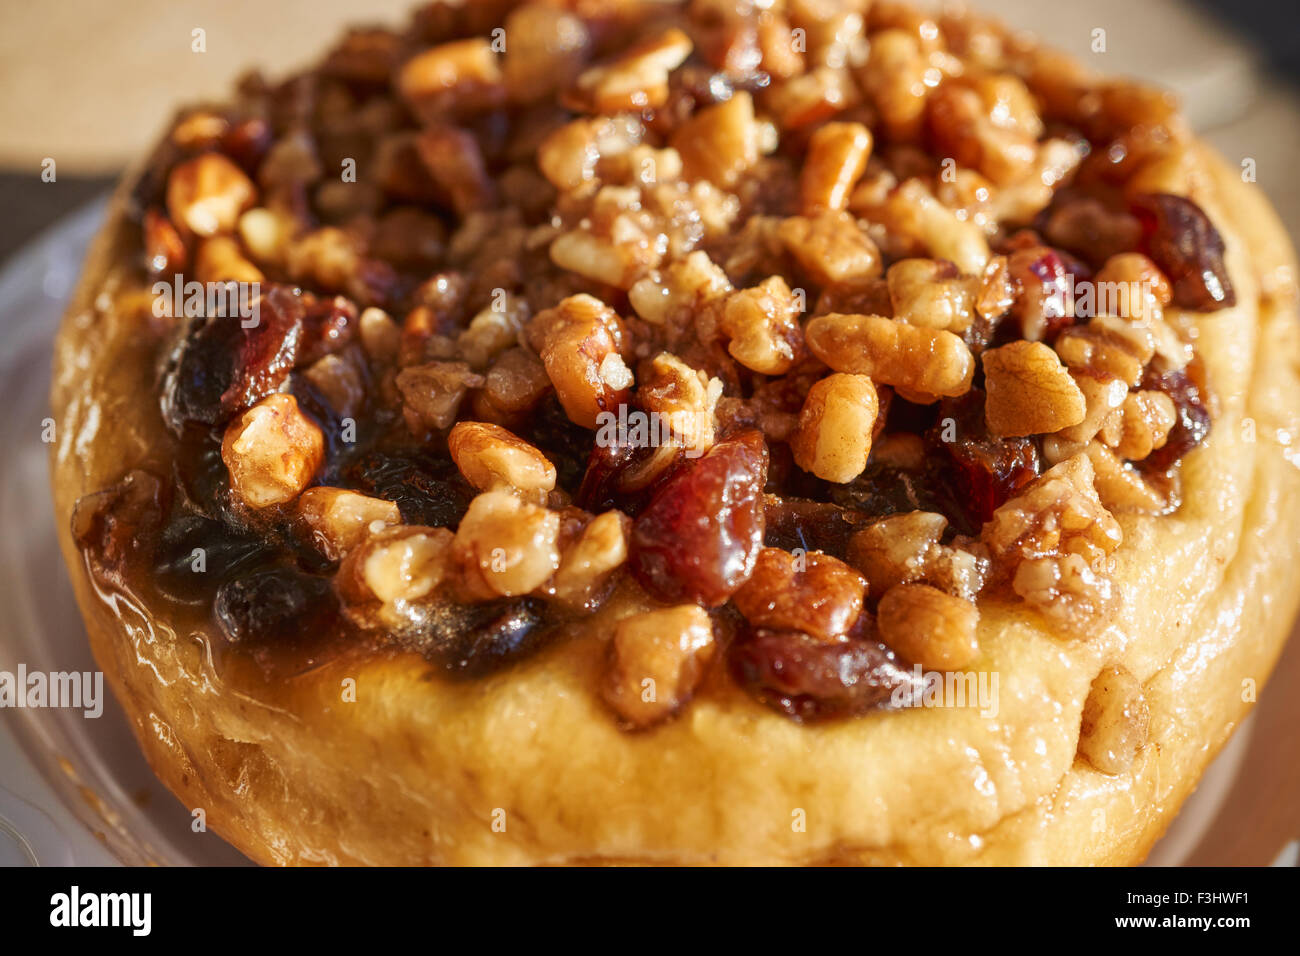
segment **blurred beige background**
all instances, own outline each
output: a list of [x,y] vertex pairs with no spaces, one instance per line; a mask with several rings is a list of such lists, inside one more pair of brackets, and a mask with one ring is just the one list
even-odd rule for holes
[[[112,0],[48,0],[40,3],[0,0],[0,203],[8,226],[0,240],[0,259],[62,213],[106,189],[112,176],[150,144],[174,109],[182,103],[222,96],[234,78],[254,65],[275,77],[313,60],[347,22],[403,22],[412,4],[406,0]],[[1294,235],[1300,235],[1300,192],[1295,161],[1300,154],[1300,100],[1294,88],[1265,74],[1262,54],[1199,8],[1178,0],[1092,0],[1086,3],[1058,3],[1045,0],[979,0],[971,5],[1022,26],[1099,71],[1136,76],[1162,83],[1179,92],[1196,127],[1235,164],[1247,156],[1256,160],[1260,187],[1270,195]],[[1193,832],[1190,861],[1205,864],[1270,862],[1285,843],[1300,836],[1300,765],[1295,734],[1300,712],[1300,640],[1293,641],[1236,755],[1243,770],[1222,782],[1227,801],[1206,806],[1205,839]],[[57,160],[59,179],[54,185],[40,183],[40,163],[45,156]],[[206,30],[206,53],[191,52],[193,29]],[[1092,52],[1093,30],[1105,30],[1106,52]]]

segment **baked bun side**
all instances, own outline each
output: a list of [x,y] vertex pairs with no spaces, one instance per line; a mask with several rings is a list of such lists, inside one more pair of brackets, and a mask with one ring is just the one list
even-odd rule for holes
[[[1061,634],[1022,606],[981,601],[979,669],[999,676],[997,715],[982,717],[973,709],[915,709],[810,725],[798,725],[757,704],[716,669],[690,708],[673,721],[638,735],[619,731],[593,693],[613,620],[598,613],[574,636],[503,672],[473,682],[449,682],[419,655],[398,653],[335,660],[281,682],[239,664],[214,668],[200,623],[170,619],[125,584],[111,594],[92,580],[70,532],[74,502],[138,467],[165,474],[150,355],[141,345],[148,306],[120,292],[129,248],[122,192],[115,203],[57,339],[52,403],[61,438],[52,451],[53,487],[61,542],[95,652],[154,770],[187,807],[205,809],[210,827],[256,861],[275,864],[562,863],[1138,863],[1251,705],[1245,682],[1262,687],[1283,643],[1296,608],[1294,549],[1300,533],[1300,474],[1290,436],[1300,435],[1300,341],[1288,241],[1256,194],[1219,161],[1206,157],[1191,190],[1225,236],[1238,305],[1197,319],[1198,346],[1219,405],[1211,438],[1184,462],[1184,504],[1173,516],[1123,519],[1125,542],[1116,556],[1124,605],[1105,631],[1089,641]],[[1141,680],[1151,708],[1150,741],[1127,773],[1105,776],[1076,756],[1081,713],[1094,676],[1116,662]],[[346,678],[356,680],[356,703],[342,700]]]

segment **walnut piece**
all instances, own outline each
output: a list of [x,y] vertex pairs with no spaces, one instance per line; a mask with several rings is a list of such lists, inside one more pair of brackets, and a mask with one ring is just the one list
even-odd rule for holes
[[1078,753],[1094,767],[1107,775],[1123,774],[1131,768],[1139,752],[1149,739],[1150,711],[1140,682],[1128,671],[1119,665],[1105,667],[1093,681],[1082,711]]
[[556,472],[554,465],[536,448],[500,426],[488,423],[461,421],[454,426],[448,436],[448,449],[459,470],[469,483],[481,491],[506,490],[538,504],[545,503],[549,492],[555,488]]
[[463,586],[468,595],[476,599],[526,594],[544,584],[559,567],[558,539],[560,527],[559,514],[526,502],[506,491],[486,491],[473,499],[456,532],[453,551],[462,575]]
[[621,619],[609,644],[607,664],[601,687],[603,699],[631,729],[643,729],[669,718],[690,699],[715,651],[715,644],[709,614],[698,606],[689,604],[649,611]]
[[866,582],[858,572],[840,560],[817,551],[796,554],[776,548],[764,548],[759,553],[753,574],[733,597],[736,607],[754,627],[801,631],[826,642],[842,642],[862,611]]
[[862,473],[868,462],[878,409],[877,393],[869,376],[858,374],[834,373],[813,383],[804,402],[790,445],[796,464],[801,468],[831,482],[848,483]]
[[982,358],[987,396],[985,414],[990,432],[996,437],[1014,437],[1053,432],[1078,424],[1084,420],[1087,409],[1084,395],[1052,349],[1042,343],[1021,340],[983,353]]
[[325,461],[324,437],[319,427],[299,409],[297,400],[290,394],[275,393],[266,397],[233,420],[224,431],[221,454],[230,475],[231,487],[238,497],[251,508],[260,509],[292,501],[309,485]]
[[396,503],[335,487],[317,486],[304,491],[297,501],[297,516],[322,554],[330,560],[339,560],[371,535],[385,527],[401,524],[401,516]]
[[1124,539],[1118,522],[1102,504],[1095,489],[1093,468],[1088,456],[1078,454],[1050,468],[995,511],[980,533],[996,561],[1010,572],[1013,591],[1061,626],[1085,634],[1100,626],[1117,597],[1111,578],[1110,557]]
[[927,670],[951,671],[966,667],[978,657],[979,649],[976,633],[979,616],[977,607],[973,602],[951,595],[925,584],[906,583],[894,586],[882,596],[877,611],[877,623],[882,640],[907,660]]
[[835,371],[869,376],[873,381],[894,386],[915,402],[932,402],[943,396],[959,396],[969,391],[974,371],[974,357],[961,338],[951,332],[915,326],[876,315],[848,315],[833,313],[812,318],[805,329],[805,340],[811,352]]

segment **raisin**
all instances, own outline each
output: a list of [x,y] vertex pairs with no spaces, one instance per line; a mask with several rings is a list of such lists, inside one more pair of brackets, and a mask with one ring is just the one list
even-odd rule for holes
[[629,514],[635,514],[643,510],[656,488],[672,471],[667,467],[650,481],[640,482],[635,478],[642,467],[648,466],[659,449],[649,445],[617,441],[613,444],[597,444],[592,447],[582,481],[574,502],[586,510],[595,512],[617,508]]
[[163,529],[154,554],[154,584],[163,596],[180,603],[199,604],[212,601],[218,584],[255,565],[264,562],[269,554],[266,543],[260,537],[236,533],[222,523],[199,514],[183,513],[173,517]]
[[86,554],[96,575],[111,579],[123,574],[129,562],[150,551],[160,525],[167,493],[161,482],[149,473],[137,470],[129,473],[118,483],[105,490],[82,497],[75,504],[71,523],[74,540]]
[[272,144],[274,137],[269,125],[266,120],[259,117],[250,117],[231,124],[220,140],[220,150],[250,174],[255,173]]
[[289,645],[305,644],[328,629],[331,620],[337,617],[338,605],[329,579],[306,574],[293,567],[283,566],[263,569],[229,579],[218,588],[213,607],[216,622],[232,644]]
[[356,334],[358,313],[356,306],[343,296],[319,300],[312,296],[304,295],[303,331],[296,362],[298,367],[306,367],[326,356],[341,350]]
[[938,421],[927,437],[932,447],[943,450],[954,466],[946,475],[955,499],[963,511],[962,520],[953,522],[964,533],[975,533],[992,515],[994,511],[1041,472],[1041,458],[1037,445],[1028,438],[994,438],[989,434],[984,414],[984,392],[973,390],[963,397],[941,401]]
[[770,494],[765,496],[765,546],[787,550],[820,551],[843,560],[847,553],[848,540],[855,532],[866,525],[867,520],[861,512],[834,504],[794,498],[785,498]]
[[1168,472],[1182,458],[1203,441],[1210,431],[1211,419],[1201,391],[1184,370],[1157,371],[1148,369],[1140,385],[1140,389],[1162,391],[1174,401],[1177,417],[1164,445],[1154,451],[1140,463],[1141,470],[1152,473]]
[[1132,207],[1142,226],[1145,252],[1171,281],[1173,305],[1198,311],[1213,311],[1235,305],[1236,297],[1224,261],[1225,246],[1222,237],[1201,208],[1189,198],[1163,193],[1141,194],[1133,200]]
[[629,558],[635,577],[653,596],[667,602],[695,602],[711,607],[724,603],[751,575],[764,535],[763,488],[766,480],[767,452],[760,432],[746,431],[720,442],[702,457],[685,463],[662,484],[633,525]]
[[193,325],[163,383],[162,406],[164,420],[178,436],[188,423],[219,425],[278,389],[292,370],[302,335],[304,306],[297,291],[276,286],[258,299],[257,323],[247,329],[239,317],[210,317]]
[[476,493],[458,472],[452,462],[419,449],[398,448],[389,450],[371,450],[348,464],[340,471],[344,486],[396,503],[405,523],[455,529]]
[[803,721],[854,714],[909,698],[916,690],[916,678],[890,649],[870,636],[861,636],[839,643],[825,643],[799,631],[755,629],[730,646],[728,656],[731,672],[740,685],[760,701],[791,717]]
[[412,632],[399,638],[402,643],[417,650],[452,676],[470,678],[484,676],[538,650],[556,633],[547,618],[545,603],[531,597],[474,604],[447,604],[425,605],[413,611],[419,618]]

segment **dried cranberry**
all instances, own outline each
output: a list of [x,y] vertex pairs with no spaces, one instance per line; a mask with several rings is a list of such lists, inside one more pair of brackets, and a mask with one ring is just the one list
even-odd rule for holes
[[410,632],[398,637],[401,643],[419,651],[429,660],[454,676],[472,678],[486,675],[539,649],[556,633],[546,617],[546,604],[531,597],[474,604],[439,604],[422,606],[415,611],[418,618]]
[[1155,371],[1149,368],[1140,385],[1140,389],[1162,391],[1174,401],[1177,417],[1164,445],[1150,454],[1139,466],[1145,471],[1166,472],[1207,437],[1211,427],[1211,419],[1200,389],[1191,379],[1185,370]]
[[947,475],[954,493],[965,514],[966,533],[975,533],[997,508],[1038,475],[1041,469],[1041,458],[1036,444],[1028,438],[995,438],[989,434],[983,410],[984,392],[973,390],[960,398],[943,400],[939,408],[939,420],[927,435],[932,447],[943,449],[955,467]]
[[247,328],[239,316],[210,317],[196,324],[185,339],[163,385],[162,406],[164,421],[179,435],[188,423],[219,425],[278,389],[294,366],[302,334],[304,307],[298,291],[276,286],[259,298],[256,324]]
[[1224,261],[1225,246],[1222,237],[1201,208],[1189,198],[1164,193],[1141,194],[1133,200],[1132,207],[1142,226],[1144,235],[1144,250],[1171,281],[1174,305],[1196,311],[1211,311],[1235,305],[1236,297]]
[[1087,268],[1072,257],[1044,244],[1013,250],[1008,257],[1008,270],[1018,296],[1012,312],[1019,320],[1020,330],[1024,336],[1051,341],[1061,330],[1074,323],[1074,290],[1076,278],[1088,276]]
[[854,714],[912,696],[916,689],[916,678],[888,647],[869,637],[857,637],[841,643],[825,643],[799,631],[757,629],[731,646],[727,657],[735,679],[759,700],[795,719],[808,720]]
[[226,638],[233,644],[262,644],[297,645],[309,642],[337,617],[338,605],[329,579],[306,574],[292,567],[283,566],[264,569],[229,579],[218,588],[213,607],[214,616]]
[[764,533],[763,487],[766,479],[767,452],[760,432],[747,431],[720,442],[699,459],[687,461],[662,484],[634,524],[631,536],[630,565],[638,580],[655,597],[668,602],[696,602],[710,607],[722,604],[751,575]]

